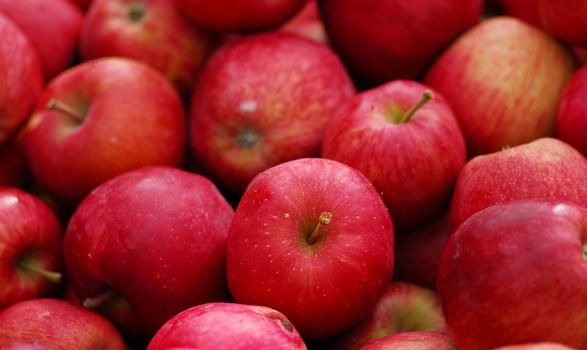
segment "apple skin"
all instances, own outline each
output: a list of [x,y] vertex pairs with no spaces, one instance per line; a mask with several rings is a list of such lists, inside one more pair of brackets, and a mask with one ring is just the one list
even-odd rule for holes
[[0,0],[0,11],[16,23],[17,25],[29,39],[39,56],[45,80],[49,81],[72,64],[77,50],[80,32],[83,19],[83,14],[80,9],[66,0],[30,0],[24,1]]
[[[149,66],[134,60],[121,58],[102,58],[77,65],[50,82],[40,97],[36,108],[20,135],[31,171],[37,181],[53,195],[66,204],[74,206],[96,186],[115,176],[144,166],[159,165],[180,166],[184,156],[186,125],[185,114],[181,100],[172,86],[162,74]],[[70,106],[83,116],[81,121],[62,111],[50,108],[46,105],[52,98]]]
[[21,125],[25,122],[34,106],[38,96],[43,88],[43,78],[40,60],[34,47],[24,33],[9,19],[0,12],[0,60],[0,75],[2,79],[0,83],[0,146],[8,142]]
[[56,350],[56,348],[43,345],[35,343],[31,341],[26,343],[20,342],[12,342],[14,343],[0,345],[0,350]]
[[481,15],[483,7],[483,0],[436,0],[423,2],[417,1],[389,0],[318,0],[322,18],[331,44],[354,74],[371,85],[376,85],[396,79],[415,79],[420,77],[439,52],[464,30],[477,23]]
[[322,157],[337,160],[362,172],[374,185],[382,197],[390,212],[397,231],[414,230],[438,218],[448,207],[453,186],[459,172],[466,161],[466,152],[464,138],[451,108],[439,94],[435,93],[431,100],[417,110],[410,120],[404,122],[400,121],[401,117],[417,103],[428,88],[424,85],[414,81],[396,80],[358,94],[351,100],[342,106],[327,124],[321,150]]
[[133,58],[149,64],[160,71],[169,79],[184,98],[189,99],[197,78],[207,59],[215,47],[215,40],[212,35],[191,24],[179,11],[170,0],[143,0],[138,2],[133,0],[95,0],[85,18],[80,41],[80,50],[84,60],[110,56],[119,56]]
[[307,0],[221,0],[217,1],[201,0],[175,0],[176,6],[189,18],[195,23],[202,27],[217,32],[250,32],[273,29],[290,19],[302,9]]
[[325,126],[338,107],[351,98],[355,91],[351,80],[337,56],[326,46],[290,33],[272,32],[245,37],[231,41],[217,51],[208,62],[202,74],[191,101],[190,113],[191,137],[190,141],[192,154],[195,162],[222,190],[233,195],[240,196],[254,176],[274,165],[298,158],[318,156]]
[[359,349],[362,350],[458,350],[451,339],[446,334],[434,332],[405,332],[391,335],[369,343]]
[[555,135],[555,128],[557,107],[564,88],[576,67],[575,60],[570,51],[541,30],[513,17],[495,17],[486,20],[469,30],[453,43],[433,64],[425,79],[425,83],[440,92],[452,107],[458,120],[466,141],[469,157],[494,152],[508,146],[514,146],[532,141],[538,138]]
[[532,344],[528,344],[512,345],[496,348],[493,350],[574,350],[576,349],[561,344],[553,343],[534,343]]
[[283,31],[293,33],[313,40],[317,42],[326,44],[328,43],[328,39],[325,28],[319,13],[317,2],[317,0],[309,0],[299,13],[281,26],[279,30]]
[[560,102],[557,117],[557,137],[571,145],[585,156],[587,156],[587,139],[585,135],[587,132],[587,101],[583,98],[587,92],[587,67],[583,67],[576,72],[566,86]]
[[6,143],[0,146],[0,186],[11,187],[18,187],[23,186],[25,182],[29,177],[29,173],[25,155],[22,146],[15,137]]
[[165,323],[152,339],[146,350],[166,350],[172,348],[232,350],[268,350],[277,349],[305,350],[306,346],[300,335],[286,317],[281,313],[268,307],[230,303],[215,302],[200,305],[183,311]]
[[548,31],[568,44],[583,47],[587,47],[587,1],[583,0],[567,0],[563,2],[552,0],[538,0],[538,10],[542,26]]
[[437,287],[450,334],[460,350],[483,350],[511,344],[534,342],[556,342],[582,349],[587,348],[587,328],[583,327],[587,321],[587,272],[585,268],[585,256],[587,237],[587,209],[557,201],[520,200],[500,204],[485,208],[471,216],[453,232],[443,250],[439,264]]
[[87,349],[126,350],[127,347],[118,331],[110,322],[94,312],[58,299],[31,299],[16,303],[0,311],[0,346],[6,345],[17,342],[26,343],[32,342],[56,350]]
[[54,272],[62,272],[63,268],[62,257],[62,228],[61,224],[55,215],[47,205],[35,196],[19,189],[7,187],[0,187],[0,309],[19,301],[49,295],[56,292],[56,285],[40,275],[19,265],[23,263]]
[[233,210],[211,181],[200,175],[169,167],[147,167],[120,175],[101,185],[89,194],[79,206],[68,223],[64,240],[64,256],[69,279],[78,298],[83,301],[114,291],[118,296],[95,309],[110,319],[128,334],[147,337],[152,335],[169,319],[181,311],[195,305],[207,302],[226,300],[228,293],[226,275],[226,243],[229,225],[233,215]]
[[470,160],[461,171],[456,184],[449,213],[451,231],[455,229],[469,217],[482,209],[492,205],[513,200],[530,199],[548,199],[569,202],[580,206],[587,207],[587,188],[585,184],[587,180],[587,160],[577,150],[560,140],[551,138],[543,138],[533,142],[503,150],[495,153],[476,157]]
[[[279,310],[290,320],[305,339],[325,338],[352,326],[369,313],[379,300],[392,277],[393,269],[393,227],[391,219],[379,195],[371,183],[359,172],[339,162],[317,158],[305,158],[277,165],[259,174],[251,183],[239,202],[230,229],[227,246],[227,268],[229,288],[235,300],[240,303],[263,305]],[[331,213],[331,222],[320,226],[317,240],[310,244],[308,239],[325,213]]]

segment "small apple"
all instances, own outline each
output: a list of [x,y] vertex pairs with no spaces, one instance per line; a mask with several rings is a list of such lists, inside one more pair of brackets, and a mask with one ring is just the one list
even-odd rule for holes
[[568,143],[579,151],[585,156],[587,156],[587,139],[585,136],[587,132],[587,102],[584,97],[587,92],[587,66],[578,70],[573,76],[566,86],[562,97],[559,106],[557,118],[557,137]]
[[538,11],[541,21],[542,26],[548,31],[565,42],[576,46],[587,47],[587,0],[567,0],[563,1],[549,0],[537,0],[538,6]]
[[405,332],[391,335],[369,343],[359,349],[362,350],[458,350],[451,338],[445,334],[434,332]]

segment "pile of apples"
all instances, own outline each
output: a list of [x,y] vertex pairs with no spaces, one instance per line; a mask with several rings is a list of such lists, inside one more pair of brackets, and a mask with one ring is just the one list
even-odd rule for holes
[[0,0],[0,349],[151,349],[330,349],[587,350],[587,67],[587,0]]

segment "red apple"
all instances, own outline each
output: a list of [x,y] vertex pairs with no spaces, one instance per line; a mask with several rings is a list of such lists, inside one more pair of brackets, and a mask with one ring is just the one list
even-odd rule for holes
[[587,134],[587,102],[584,97],[587,93],[587,66],[577,71],[568,83],[565,89],[559,105],[557,120],[557,137],[566,142],[581,152],[585,156],[587,156],[587,137],[584,136]]
[[264,305],[282,312],[294,325],[304,338],[313,339],[331,336],[351,326],[367,315],[381,297],[392,276],[393,268],[393,229],[391,219],[379,195],[371,183],[359,172],[336,161],[316,158],[306,158],[283,163],[261,173],[252,181],[240,201],[230,228],[227,246],[227,267],[229,287],[233,297],[238,303]]
[[22,146],[15,137],[14,139],[9,140],[4,145],[0,144],[0,186],[18,187],[24,185],[25,181],[29,175],[26,159]]
[[504,203],[486,208],[469,217],[450,237],[441,255],[438,276],[438,290],[449,331],[460,350],[483,350],[511,344],[534,342],[557,342],[581,349],[587,348],[587,328],[583,326],[587,321],[587,270],[585,266],[587,239],[587,209],[559,202],[545,202],[534,200],[523,200]]
[[357,76],[371,84],[379,84],[397,79],[418,79],[439,52],[463,31],[478,22],[483,8],[483,0],[439,0],[417,1],[393,0],[317,0],[330,42],[349,67]]
[[561,344],[553,343],[532,343],[534,344],[529,344],[513,345],[496,348],[493,350],[573,350],[575,349]]
[[587,46],[587,0],[567,0],[563,1],[549,0],[538,0],[538,10],[542,25],[545,29],[564,41],[569,44],[583,47]]
[[217,0],[213,1],[205,0],[175,0],[175,5],[197,24],[207,29],[220,32],[248,32],[273,29],[285,22],[301,10],[307,0]]
[[362,350],[457,350],[457,348],[451,339],[446,335],[442,333],[430,332],[405,332],[391,335],[367,344],[359,349]]
[[68,223],[64,240],[64,252],[67,271],[75,293],[85,306],[93,308],[110,319],[128,334],[150,336],[169,319],[181,311],[195,305],[207,302],[224,300],[228,294],[226,278],[226,241],[233,210],[211,182],[200,175],[169,167],[148,167],[123,174],[101,185],[89,194],[79,206]]
[[55,215],[44,202],[32,195],[19,189],[7,187],[0,187],[0,309],[21,300],[45,296],[55,292],[54,282],[59,282],[61,278],[62,264],[62,227]]
[[213,50],[215,45],[213,37],[209,34],[191,24],[179,11],[170,0],[95,0],[84,21],[80,43],[82,57],[86,60],[109,56],[120,56],[133,58],[149,64],[160,71],[171,81],[182,96],[189,98],[197,78],[206,60]]
[[0,146],[6,143],[16,131],[27,119],[43,87],[43,79],[41,67],[38,55],[27,37],[14,23],[0,12],[0,58],[0,112]]
[[455,188],[449,213],[451,230],[455,229],[471,215],[489,206],[507,201],[523,199],[546,199],[569,202],[587,208],[587,160],[578,151],[560,140],[549,138],[544,138],[533,142],[486,155],[475,157],[466,164],[459,175]]
[[570,51],[544,32],[520,20],[509,17],[498,17],[489,19],[474,27],[464,34],[445,51],[432,66],[424,81],[443,95],[454,110],[466,140],[469,156],[495,152],[507,146],[513,146],[529,142],[541,137],[551,136],[555,133],[556,110],[565,85],[575,69],[575,61]]
[[320,43],[327,43],[328,41],[326,31],[318,10],[317,0],[309,0],[299,13],[281,26],[280,30],[296,34],[313,40]]
[[203,72],[191,102],[191,150],[196,163],[214,181],[224,190],[235,195],[240,195],[254,176],[262,171],[280,163],[298,158],[318,156],[325,126],[338,107],[351,98],[354,92],[354,86],[336,55],[326,46],[290,33],[275,32],[256,35],[233,40],[216,52],[209,61]]
[[82,11],[77,7],[66,0],[29,0],[25,1],[5,0],[0,0],[0,11],[16,23],[30,40],[39,55],[45,79],[48,81],[67,68],[72,64],[77,48],[83,17]]
[[1,345],[0,346],[0,350],[54,350],[57,348],[43,345],[30,341],[32,342],[25,342],[27,343],[19,342],[15,342],[7,344]]
[[165,165],[178,166],[183,160],[185,141],[185,115],[181,101],[173,87],[161,73],[146,65],[133,60],[120,58],[104,58],[83,63],[65,72],[50,83],[40,97],[36,108],[21,135],[29,166],[36,180],[62,201],[74,205],[99,184],[119,174],[148,165]]
[[26,343],[32,343],[45,347],[41,349],[70,350],[74,349],[85,350],[99,349],[110,350],[126,350],[127,348],[115,327],[104,318],[86,309],[58,299],[32,299],[14,304],[0,311],[0,346],[6,346],[15,342]]
[[306,349],[304,342],[294,327],[282,313],[264,306],[244,305],[233,303],[220,303],[216,302],[196,306],[182,312],[165,323],[152,339],[146,350],[167,350],[172,348],[229,350],[242,349],[260,350],[283,349],[299,350]]

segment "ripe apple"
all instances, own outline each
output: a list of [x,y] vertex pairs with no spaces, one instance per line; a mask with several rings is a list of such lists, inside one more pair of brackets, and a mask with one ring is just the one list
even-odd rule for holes
[[23,32],[9,19],[0,13],[0,60],[0,114],[0,146],[8,142],[16,131],[27,119],[43,87],[43,77],[40,63],[37,52]]
[[227,245],[227,266],[229,289],[238,303],[264,305],[282,312],[293,324],[305,339],[325,338],[348,328],[367,315],[381,297],[391,278],[393,270],[393,228],[391,219],[379,195],[371,183],[359,172],[339,162],[316,158],[306,158],[280,164],[261,173],[252,181],[239,202],[230,229]]
[[562,97],[559,106],[557,118],[557,137],[566,142],[581,152],[585,156],[587,156],[587,139],[585,136],[587,133],[587,101],[583,98],[587,93],[587,67],[583,67],[576,72],[566,86]]
[[512,345],[496,348],[493,350],[573,350],[575,349],[561,344],[553,343],[534,343],[530,344]]
[[303,340],[294,327],[283,314],[268,307],[230,303],[215,302],[200,305],[183,311],[165,323],[152,339],[146,350],[167,350],[172,348],[229,350],[240,349],[252,349],[259,350],[282,349],[301,350],[306,348]]
[[198,76],[206,60],[213,50],[215,45],[212,35],[194,26],[184,17],[170,0],[143,0],[139,1],[119,0],[95,0],[84,21],[81,37],[80,48],[83,59],[87,60],[107,56],[120,56],[133,58],[149,64],[160,71],[171,81],[182,96],[188,99]]
[[0,186],[16,187],[23,186],[29,175],[26,159],[22,146],[15,137],[14,139],[9,140],[4,144],[0,144]]
[[451,230],[455,229],[469,217],[482,209],[492,205],[512,200],[527,199],[546,199],[569,202],[580,206],[587,207],[587,159],[571,146],[557,139],[549,138],[543,138],[533,142],[503,150],[495,153],[476,157],[470,160],[461,171],[456,184],[449,213]]
[[74,205],[99,184],[121,173],[149,165],[165,165],[178,166],[183,161],[185,142],[185,114],[181,101],[173,87],[161,73],[147,65],[131,59],[115,58],[103,58],[82,63],[65,72],[50,83],[40,97],[36,108],[21,135],[29,166],[36,180],[52,194],[63,202]]
[[354,87],[342,64],[334,53],[326,46],[290,33],[274,32],[234,39],[215,52],[204,69],[191,102],[190,118],[191,126],[191,149],[195,162],[221,189],[233,195],[240,196],[252,178],[263,170],[283,162],[299,158],[318,156],[325,126],[336,110],[354,94]]
[[64,241],[64,256],[69,279],[76,294],[85,306],[92,308],[106,316],[128,334],[147,337],[152,335],[169,319],[181,311],[195,305],[207,302],[225,300],[228,294],[226,276],[226,241],[233,210],[211,181],[200,175],[169,167],[147,167],[120,175],[99,186],[85,198],[74,213],[67,226]]
[[213,1],[205,0],[175,0],[175,4],[189,18],[197,24],[204,28],[214,31],[221,32],[249,32],[273,29],[285,22],[292,17],[303,8],[307,0],[273,0],[269,1],[265,0],[217,0]]
[[359,349],[362,350],[457,350],[457,348],[452,340],[446,334],[434,332],[405,332],[391,335],[369,343]]
[[464,30],[477,23],[481,15],[483,7],[483,0],[433,0],[423,1],[387,0],[317,0],[329,39],[330,43],[341,56],[351,71],[369,84],[379,84],[397,79],[418,79],[439,52]]
[[55,215],[44,202],[32,195],[19,189],[0,186],[0,309],[21,300],[45,296],[55,292],[55,283],[60,282],[62,267],[62,227]]
[[50,347],[36,343],[32,341],[27,343],[19,342],[15,342],[7,344],[0,345],[0,350],[55,350],[55,348],[54,347]]
[[72,64],[77,48],[83,17],[82,11],[77,7],[66,0],[28,0],[24,1],[6,0],[0,0],[0,11],[17,24],[17,25],[29,39],[39,56],[45,80],[49,81]]
[[309,0],[299,13],[281,26],[280,30],[296,34],[313,40],[320,43],[327,43],[328,41],[326,31],[318,10],[317,0]]
[[326,126],[321,152],[322,157],[337,160],[359,170],[370,180],[381,195],[390,212],[397,231],[413,230],[437,219],[448,207],[453,186],[459,171],[466,161],[465,143],[457,121],[450,107],[443,98],[418,82],[401,80],[391,82],[361,93],[342,106]]
[[407,332],[447,332],[446,324],[438,297],[434,291],[412,284],[399,282],[394,282],[389,284],[384,294],[371,312],[358,324],[334,337],[328,344],[328,349],[339,350],[357,350],[367,343],[384,337],[393,334]]
[[575,61],[570,51],[544,32],[520,20],[510,17],[494,17],[486,20],[466,32],[443,53],[434,63],[428,73],[425,82],[444,96],[453,109],[466,139],[469,156],[473,156],[498,151],[504,147],[517,145],[529,142],[541,137],[551,136],[555,133],[556,110],[565,85],[575,69]]
[[587,0],[567,0],[563,1],[549,0],[538,0],[538,10],[542,25],[545,29],[553,34],[557,37],[569,44],[583,47],[587,46]]
[[583,326],[587,321],[587,271],[585,267],[587,243],[587,209],[556,201],[520,200],[495,205],[484,209],[472,215],[453,232],[443,250],[439,264],[438,277],[438,291],[449,330],[459,349],[464,350],[492,349],[500,346],[533,342],[558,342],[581,349],[587,348],[587,328]]
[[108,321],[96,313],[59,299],[32,299],[16,303],[0,311],[0,346],[6,346],[15,342],[26,343],[32,343],[45,347],[41,349],[68,350],[74,349],[87,350],[94,349],[117,350],[127,350],[126,345],[115,327]]

